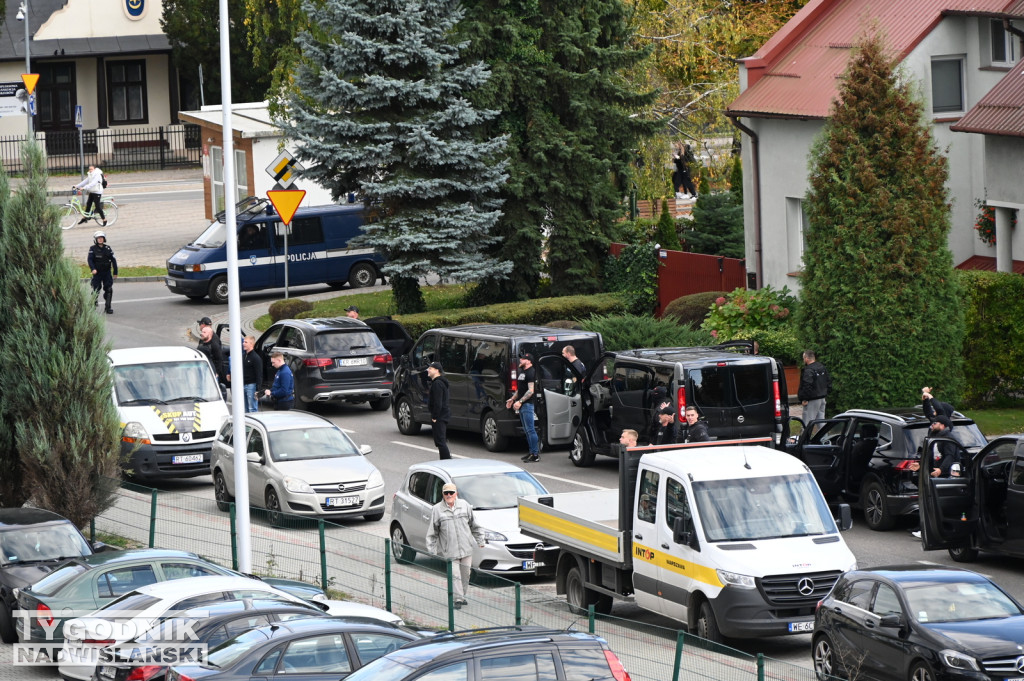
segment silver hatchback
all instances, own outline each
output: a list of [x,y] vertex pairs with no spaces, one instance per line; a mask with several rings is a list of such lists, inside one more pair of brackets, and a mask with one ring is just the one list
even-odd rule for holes
[[419,463],[412,466],[393,500],[390,530],[393,554],[398,561],[412,561],[417,551],[426,552],[426,538],[433,505],[441,501],[443,485],[451,481],[457,485],[459,497],[473,506],[476,521],[485,531],[486,545],[474,551],[473,566],[483,571],[500,574],[535,574],[538,567],[533,556],[538,547],[550,548],[535,538],[523,535],[519,530],[517,498],[522,496],[548,494],[543,485],[529,473],[512,464],[487,459],[450,459]]
[[[335,517],[362,516],[371,521],[383,519],[385,494],[383,476],[365,456],[371,452],[369,445],[358,446],[339,428],[325,418],[302,411],[257,412],[245,415],[247,471],[250,505],[266,508],[274,525],[282,521],[281,513],[310,517]],[[221,428],[213,445],[211,466],[218,508],[225,512],[233,498],[235,473],[232,439],[232,422],[230,418]]]

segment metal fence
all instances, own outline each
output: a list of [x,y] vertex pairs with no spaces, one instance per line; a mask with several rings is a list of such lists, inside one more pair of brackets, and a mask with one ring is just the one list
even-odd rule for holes
[[[343,598],[387,609],[414,625],[441,630],[462,630],[494,626],[537,625],[558,629],[575,628],[603,636],[620,658],[634,681],[718,680],[723,681],[816,681],[814,671],[759,655],[752,655],[675,630],[611,616],[571,612],[567,603],[521,584],[474,570],[468,605],[455,610],[451,564],[430,556],[395,555],[390,541],[346,526],[283,514],[273,520],[262,510],[252,509],[251,528],[252,572],[265,576],[284,577],[319,584],[334,599]],[[234,503],[223,513],[214,500],[173,492],[160,491],[125,483],[117,492],[114,505],[95,519],[91,527],[91,539],[126,538],[132,545],[188,550],[214,562],[238,568],[237,545]]]
[[[66,131],[41,131],[36,133],[36,139],[44,145],[47,158],[47,168],[50,173],[78,172],[82,166],[96,165],[107,170],[148,170],[200,166],[202,148],[200,127],[194,124],[177,125],[130,129],[83,129],[80,134],[78,130]],[[8,175],[18,175],[23,169],[21,154],[26,135],[0,137],[0,160]]]

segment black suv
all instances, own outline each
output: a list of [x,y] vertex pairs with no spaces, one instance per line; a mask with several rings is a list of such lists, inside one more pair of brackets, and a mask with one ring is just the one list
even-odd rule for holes
[[276,374],[270,360],[271,352],[281,352],[294,375],[296,401],[300,404],[327,402],[368,403],[373,410],[382,411],[390,408],[394,376],[392,356],[369,326],[360,320],[345,317],[324,319],[319,318],[282,320],[274,324],[256,340],[255,349],[264,361],[264,387],[269,387]]
[[523,627],[500,627],[442,634],[424,640],[412,642],[370,663],[346,677],[346,681],[375,681],[382,678],[391,681],[412,681],[419,678],[442,679],[580,679],[626,681],[630,679],[618,658],[604,639],[594,635],[570,630],[554,630],[533,626]]
[[[826,420],[805,423],[802,433],[786,446],[787,450],[809,466],[826,498],[841,498],[861,507],[868,527],[878,531],[892,529],[898,517],[916,514],[919,508],[918,474],[911,465],[920,461],[923,440],[928,436],[930,421],[919,407],[879,410],[853,409]],[[970,452],[977,451],[988,442],[973,421],[958,412],[953,412],[953,435]]]

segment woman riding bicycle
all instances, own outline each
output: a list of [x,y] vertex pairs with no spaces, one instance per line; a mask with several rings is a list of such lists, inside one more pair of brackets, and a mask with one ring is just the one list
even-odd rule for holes
[[90,165],[88,174],[82,182],[74,186],[74,189],[81,190],[89,195],[84,209],[86,216],[79,221],[79,225],[87,222],[95,211],[101,217],[103,226],[107,226],[107,220],[102,208],[103,176],[102,170],[94,165]]

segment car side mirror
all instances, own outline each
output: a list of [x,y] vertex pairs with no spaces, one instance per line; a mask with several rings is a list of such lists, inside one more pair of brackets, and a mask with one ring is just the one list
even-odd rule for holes
[[901,628],[903,625],[902,616],[898,612],[880,617],[879,625],[882,627],[891,628]]
[[852,528],[852,512],[849,504],[838,504],[837,513],[834,517],[840,531],[846,531]]
[[372,453],[372,446],[368,444],[363,444],[358,447],[360,452],[364,456]]
[[262,455],[257,452],[251,451],[246,453],[246,458],[248,462],[261,464],[262,465],[264,461]]

